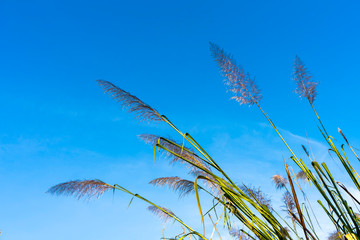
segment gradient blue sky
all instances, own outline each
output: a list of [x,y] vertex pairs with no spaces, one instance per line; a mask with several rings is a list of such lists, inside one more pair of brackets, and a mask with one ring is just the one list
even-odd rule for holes
[[[157,133],[167,136],[176,136],[165,124],[151,125],[139,124],[117,104],[102,92],[95,82],[96,78],[108,80],[131,92],[166,115],[181,129],[189,132],[203,144],[236,181],[261,185],[263,190],[274,197],[275,204],[279,204],[275,190],[270,181],[271,176],[283,172],[282,155],[288,154],[256,108],[248,108],[230,100],[209,51],[208,41],[215,42],[234,55],[238,63],[255,76],[263,95],[262,105],[292,143],[299,147],[308,132],[315,152],[322,159],[327,159],[325,147],[319,143],[321,137],[317,130],[314,117],[306,101],[301,101],[294,93],[295,84],[291,80],[293,58],[296,54],[300,56],[320,83],[315,104],[328,129],[337,136],[336,128],[340,126],[354,144],[360,146],[360,135],[358,105],[360,70],[360,44],[359,18],[360,4],[356,1],[223,1],[29,1],[1,0],[0,5],[1,38],[0,77],[0,120],[0,228],[3,233],[0,239],[13,240],[73,240],[77,239],[100,240],[160,238],[163,224],[145,209],[147,204],[135,200],[127,210],[130,198],[122,193],[108,194],[99,200],[89,202],[77,201],[72,198],[51,196],[44,193],[52,185],[69,180],[98,178],[110,183],[118,183],[180,213],[191,224],[200,225],[193,196],[178,201],[176,195],[146,184],[155,177],[183,175],[181,167],[171,167],[162,159],[152,162],[152,150],[135,137],[142,133]],[[328,226],[321,235],[332,229]],[[173,226],[167,225],[170,233]]]

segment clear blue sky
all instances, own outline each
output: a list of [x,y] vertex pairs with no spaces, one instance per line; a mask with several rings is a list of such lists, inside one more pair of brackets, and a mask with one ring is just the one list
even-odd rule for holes
[[139,124],[96,86],[95,79],[108,80],[131,92],[166,115],[184,131],[188,131],[198,139],[230,174],[236,181],[262,185],[265,192],[277,196],[270,180],[271,175],[283,172],[282,155],[287,153],[256,108],[249,108],[230,101],[217,68],[210,55],[208,41],[215,42],[234,55],[238,63],[255,76],[263,95],[262,105],[293,143],[299,145],[308,132],[321,157],[321,136],[317,131],[312,113],[306,101],[301,101],[294,93],[295,85],[291,79],[293,60],[296,54],[300,56],[320,83],[315,104],[329,130],[336,136],[336,129],[339,125],[351,141],[359,146],[360,138],[358,104],[360,72],[360,45],[359,18],[360,5],[355,1],[215,1],[29,1],[1,0],[0,5],[0,79],[1,83],[0,92],[0,228],[3,233],[0,239],[13,240],[73,240],[77,239],[100,240],[161,238],[162,223],[145,209],[145,203],[136,201],[127,209],[130,198],[122,193],[108,194],[99,200],[89,202],[77,201],[72,198],[50,196],[44,192],[54,184],[70,180],[98,178],[110,183],[118,183],[182,214],[191,223],[200,225],[193,196],[178,201],[175,194],[150,186],[146,183],[155,177],[181,175],[182,169],[170,166],[163,160],[152,161],[152,149],[137,139],[136,135],[143,133],[159,133],[166,136],[175,136],[166,125]]

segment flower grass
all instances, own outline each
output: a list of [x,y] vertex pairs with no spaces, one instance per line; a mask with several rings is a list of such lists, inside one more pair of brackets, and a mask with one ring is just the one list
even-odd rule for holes
[[[202,227],[198,229],[189,225],[167,208],[162,207],[142,196],[134,193],[119,185],[106,184],[98,180],[72,181],[57,185],[49,189],[49,193],[60,195],[71,195],[78,199],[83,198],[97,198],[110,189],[122,191],[144,201],[150,205],[149,210],[167,222],[171,218],[180,225],[183,230],[171,239],[213,239],[216,231],[221,236],[216,226],[221,221],[223,225],[235,239],[283,240],[292,239],[320,240],[314,224],[317,218],[309,214],[312,210],[312,205],[319,204],[334,226],[334,233],[330,235],[329,239],[360,239],[360,221],[359,216],[347,199],[351,198],[359,206],[360,200],[339,181],[334,178],[330,170],[325,162],[318,162],[312,158],[306,148],[302,146],[311,163],[307,163],[295,153],[269,116],[261,106],[262,95],[253,78],[234,59],[231,55],[215,44],[210,43],[210,50],[223,78],[228,91],[233,94],[232,98],[242,105],[256,106],[274,130],[288,150],[285,154],[290,160],[283,165],[287,176],[275,175],[271,178],[276,188],[284,192],[282,199],[284,206],[280,209],[275,209],[271,204],[271,200],[258,188],[244,185],[240,186],[220,167],[221,161],[215,161],[201,145],[188,133],[182,131],[165,116],[135,96],[108,81],[99,80],[98,84],[103,88],[104,92],[114,99],[130,112],[134,114],[136,119],[147,122],[164,122],[182,138],[182,143],[163,137],[149,134],[139,135],[140,138],[154,147],[154,157],[158,152],[169,160],[169,164],[180,163],[186,166],[185,171],[189,176],[189,180],[176,177],[159,177],[149,183],[155,186],[167,188],[178,193],[180,198],[194,193],[201,219]],[[345,146],[348,146],[355,158],[359,160],[355,151],[342,131],[338,130],[346,144],[338,146],[334,143],[333,138],[327,131],[316,110],[314,103],[317,96],[317,83],[313,78],[302,60],[296,55],[294,63],[294,74],[293,78],[296,85],[296,93],[302,98],[306,98],[318,122],[319,130],[329,148],[330,152],[342,166],[346,173],[343,177],[351,181],[355,186],[357,191],[360,191],[360,178],[354,167],[350,163]],[[299,183],[300,180],[308,183],[313,191],[317,191],[321,197],[314,203],[310,203]],[[205,229],[207,216],[211,219],[212,231]],[[202,201],[209,201],[211,209],[203,209]],[[289,163],[299,170],[296,175]],[[287,217],[283,217],[279,210],[285,211]],[[298,197],[304,195],[304,202]],[[214,222],[211,216],[218,217]],[[204,194],[200,196],[200,189]]]

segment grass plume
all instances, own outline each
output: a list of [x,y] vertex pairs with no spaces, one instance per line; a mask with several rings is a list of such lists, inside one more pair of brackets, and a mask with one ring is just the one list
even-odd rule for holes
[[290,192],[288,191],[286,191],[283,196],[283,200],[284,206],[285,207],[284,211],[288,212],[290,215],[291,217],[291,214],[295,214],[296,210],[296,205],[294,201],[294,199]]
[[263,193],[259,187],[250,186],[242,185],[244,186],[240,186],[240,188],[248,197],[257,202],[264,205],[269,209],[272,209],[271,201],[270,197]]
[[281,189],[285,187],[288,182],[288,180],[280,175],[274,175],[272,178],[273,183],[274,183],[276,188],[279,189]]
[[103,88],[104,92],[109,95],[118,102],[121,103],[123,108],[128,110],[128,112],[135,114],[135,118],[141,121],[150,122],[154,121],[155,122],[163,121],[162,116],[153,108],[139,99],[135,96],[116,86],[110,82],[103,80],[97,80],[97,83]]
[[189,180],[187,180],[177,177],[163,177],[159,178],[156,178],[149,182],[151,184],[155,186],[159,186],[163,187],[166,186],[173,190],[174,191],[178,192],[180,198],[192,193],[194,193],[194,182]]
[[305,172],[301,170],[296,174],[296,178],[299,179],[303,180],[304,181],[308,181],[308,179]]
[[76,181],[71,181],[59,184],[56,185],[50,188],[47,192],[48,193],[56,195],[62,195],[73,196],[79,200],[82,199],[86,199],[90,200],[91,199],[100,197],[106,191],[114,189],[114,187],[110,185],[99,180],[74,180]]
[[310,73],[305,66],[305,65],[302,61],[298,56],[295,57],[294,66],[294,81],[296,82],[297,86],[296,90],[295,91],[300,97],[304,97],[307,98],[311,105],[312,104],[313,104],[317,94],[316,87],[318,83],[319,82],[312,81],[312,77]]
[[[193,150],[178,143],[177,143],[173,140],[164,138],[156,135],[150,134],[142,134],[137,136],[146,143],[151,144],[149,145],[155,146],[158,144],[163,146],[180,156],[199,166],[200,166],[208,170],[210,170],[210,168],[200,157],[195,154]],[[199,169],[192,165],[191,165],[182,159],[171,153],[166,151],[162,151],[168,159],[169,158],[171,164],[178,162],[185,164],[189,167],[191,172],[193,171],[197,171]]]
[[253,239],[249,237],[249,236],[239,229],[235,228],[231,228],[229,234],[230,232],[230,234],[234,239],[239,240],[250,240]]
[[165,222],[166,222],[171,219],[176,215],[169,209],[162,207],[153,206],[149,206],[147,209],[154,214],[159,217],[159,218]]
[[258,104],[262,97],[258,88],[253,80],[248,73],[247,74],[241,66],[236,64],[236,62],[231,55],[227,53],[221,48],[217,45],[213,43],[210,43],[210,50],[214,59],[217,63],[220,69],[221,74],[225,78],[224,82],[227,87],[227,90],[233,93],[233,98],[241,104],[247,104],[250,106],[254,104]]

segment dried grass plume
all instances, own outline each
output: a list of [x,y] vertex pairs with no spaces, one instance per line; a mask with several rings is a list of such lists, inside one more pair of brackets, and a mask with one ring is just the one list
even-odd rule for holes
[[288,182],[288,180],[280,175],[274,175],[272,178],[273,183],[274,181],[275,186],[277,189],[281,189],[285,187]]
[[149,122],[153,121],[157,122],[158,121],[163,121],[161,116],[156,110],[145,103],[135,96],[116,86],[110,82],[103,80],[97,80],[98,84],[103,88],[104,92],[110,95],[114,99],[118,102],[121,103],[123,108],[128,110],[128,112],[135,114],[135,118],[141,121]]
[[258,104],[262,97],[260,91],[253,80],[248,73],[247,74],[241,66],[237,65],[235,61],[230,54],[227,54],[224,50],[214,43],[210,43],[210,50],[214,58],[217,63],[224,78],[224,82],[227,87],[228,91],[232,92],[235,95],[231,98],[239,102],[241,104],[247,104],[250,106],[254,104]]
[[283,196],[283,202],[285,206],[283,207],[285,208],[284,211],[288,213],[290,216],[291,218],[291,214],[296,214],[296,205],[293,197],[290,192],[286,191]]
[[260,190],[262,189],[253,186],[249,186],[243,185],[244,186],[240,186],[240,189],[251,199],[258,202],[263,205],[265,205],[268,209],[272,210],[271,200],[269,196],[268,196]]
[[78,199],[87,199],[89,200],[94,198],[98,198],[106,191],[114,189],[114,187],[110,185],[99,180],[74,180],[76,181],[71,181],[59,184],[52,187],[46,192],[48,193],[58,195],[62,195],[73,196]]
[[157,178],[149,182],[151,184],[155,186],[162,186],[160,187],[166,186],[173,190],[173,191],[177,191],[179,194],[179,198],[183,197],[189,194],[194,193],[194,182],[177,177],[160,177],[162,178]]
[[300,170],[296,175],[296,178],[299,179],[306,181],[308,181],[308,179],[306,173],[304,171]]
[[164,150],[163,153],[165,157],[169,158],[171,164],[178,162],[182,164],[186,164],[190,169],[190,172],[198,170],[198,168],[183,160],[182,158],[183,158],[196,165],[206,169],[210,171],[210,168],[207,163],[202,160],[199,156],[195,154],[193,150],[187,147],[181,147],[182,145],[178,143],[177,143],[173,140],[164,138],[156,135],[150,134],[142,134],[137,136],[146,143],[150,144],[154,146],[158,144],[168,149],[178,155],[178,156],[175,155],[169,152]]
[[237,240],[250,240],[254,238],[251,238],[245,233],[240,229],[232,227],[229,232],[232,237]]
[[298,56],[295,57],[294,66],[294,76],[293,78],[297,85],[295,92],[301,96],[299,97],[303,97],[307,98],[310,103],[313,104],[317,94],[316,87],[318,84],[318,82],[312,81],[312,77],[310,73],[305,66],[305,65]]
[[147,209],[157,216],[162,220],[165,222],[166,222],[171,219],[176,215],[169,209],[163,207],[149,206]]

